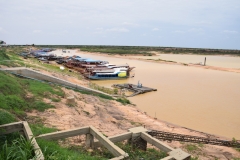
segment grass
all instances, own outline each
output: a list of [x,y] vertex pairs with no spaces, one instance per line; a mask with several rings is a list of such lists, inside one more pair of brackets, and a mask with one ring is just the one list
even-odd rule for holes
[[[152,148],[147,149],[147,151],[143,151],[138,149],[133,149],[129,144],[121,142],[117,143],[116,144],[116,145],[129,154],[129,159],[132,160],[137,160],[141,159],[148,160],[153,160],[160,159],[166,157],[167,157],[167,153],[165,152],[160,151]],[[106,148],[102,147],[99,148],[94,150],[94,152],[92,152],[88,153],[92,156],[103,157],[105,157],[109,159],[113,158],[113,156]],[[71,146],[71,149],[74,150],[79,151],[86,152],[86,149],[80,146]]]
[[118,146],[124,150],[125,152],[129,154],[129,159],[134,160],[139,160],[141,158],[145,160],[151,160],[160,159],[166,157],[167,157],[167,153],[162,151],[157,150],[153,148],[148,148],[147,151],[143,151],[138,149],[133,149],[131,146],[131,145],[123,143],[117,143],[117,147]]
[[101,98],[110,100],[114,100],[114,98],[110,96],[103,94],[93,92],[85,90],[78,90],[74,89],[74,91],[79,92],[83,94],[91,95],[96,96]]
[[52,128],[46,127],[41,123],[36,123],[38,124],[30,124],[30,127],[34,135],[34,136],[38,136],[38,135],[54,132],[58,130],[56,128]]
[[62,100],[59,98],[52,98],[50,99],[54,102],[60,102]]
[[93,83],[89,83],[89,87],[93,89],[94,89],[104,92],[108,94],[116,94],[117,92],[117,90],[105,87],[97,85],[98,84]]
[[6,73],[4,72],[0,72],[0,108],[7,110],[12,113],[17,114],[19,118],[23,117],[22,118],[26,116],[25,112],[28,111],[35,109],[39,111],[43,111],[49,108],[55,107],[50,104],[43,102],[42,98],[46,98],[51,99],[57,97],[62,97],[64,96],[64,92],[58,87],[49,85],[49,84],[31,80],[22,79]]
[[22,59],[20,58],[19,57],[16,53],[22,52],[25,50],[21,47],[11,47],[7,48],[0,48],[0,65],[4,65],[10,67],[24,66],[25,65]]
[[56,86],[53,87],[46,83],[41,82],[37,81],[29,80],[25,80],[27,81],[24,81],[26,86],[28,86],[29,91],[35,95],[35,96],[40,97],[44,97],[51,96],[51,94],[54,95],[61,96],[59,97],[64,97],[64,93],[61,89],[60,87]]
[[11,123],[16,121],[16,120],[13,114],[10,113],[2,109],[0,109],[0,125]]
[[123,104],[124,105],[131,104],[131,103],[128,99],[124,98],[119,98],[115,101],[117,101]]
[[194,144],[186,144],[185,147],[188,152],[192,153],[199,150],[198,146]]
[[47,109],[51,108],[55,108],[56,107],[50,104],[44,103],[46,102],[38,101],[34,101],[36,102],[32,103],[32,108],[42,112],[46,110]]
[[0,153],[0,159],[5,160],[15,160],[19,159],[21,160],[36,159],[38,155],[35,155],[34,150],[32,143],[32,140],[27,140],[21,135],[19,138],[15,139],[12,141],[11,142],[5,141],[6,142],[2,145]]
[[96,47],[92,46],[90,47],[84,46],[86,47],[81,47],[80,49],[81,51],[94,52],[98,52],[112,54],[118,54],[122,55],[129,54],[138,54],[150,56],[152,55],[151,53],[146,51],[142,51],[136,48],[122,47],[106,47],[98,46],[100,47],[94,46]]
[[46,160],[56,160],[54,159],[61,160],[103,160],[106,159],[98,156],[94,156],[90,154],[85,151],[70,149],[72,148],[67,148],[59,146],[59,145],[56,141],[52,141],[40,139],[37,139],[37,143],[38,143],[40,147],[43,152],[45,159]]
[[[40,139],[37,139],[37,143],[38,143],[44,155],[45,159],[46,160],[67,160],[65,159],[72,160],[101,160],[106,159],[99,156],[94,156],[90,155],[87,151],[81,150],[76,151],[70,148],[62,147],[59,145],[57,141],[52,141]],[[9,136],[10,138],[9,134],[5,141],[0,147],[1,147],[0,152],[0,159],[9,160],[13,160],[18,159],[22,160],[33,159],[37,158],[37,156],[39,156],[34,154],[34,149],[32,145],[31,140],[27,140],[22,136],[21,136],[17,133],[14,138],[12,135],[10,139]],[[30,126],[35,136],[56,131],[56,129],[46,127],[41,124],[31,124]]]
[[30,62],[34,64],[27,64],[28,67],[36,68],[37,69],[41,69],[45,70],[49,72],[56,73],[64,75],[68,75],[72,76],[81,80],[82,78],[83,80],[83,76],[82,76],[77,72],[69,72],[69,70],[68,69],[62,70],[60,70],[59,65],[54,64],[50,64],[42,63],[37,60],[34,58],[29,58],[29,61],[32,61]]
[[[61,160],[67,160],[65,159],[74,160],[80,160],[84,159],[89,160],[98,160],[105,159],[98,156],[93,156],[93,157],[86,152],[88,151],[79,150],[77,151],[70,148],[60,146],[57,141],[52,141],[40,139],[37,139],[37,143],[38,143],[44,155],[45,159],[46,160],[56,160],[54,159]],[[31,129],[34,135],[37,136],[41,134],[44,134],[54,132],[58,130],[55,128],[53,128],[45,127],[41,121],[38,122],[40,123],[34,124],[30,124]]]

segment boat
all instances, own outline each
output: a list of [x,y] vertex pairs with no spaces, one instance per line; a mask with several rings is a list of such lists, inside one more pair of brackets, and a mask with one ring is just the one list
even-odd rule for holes
[[95,70],[91,72],[84,74],[85,77],[93,80],[111,80],[124,79],[129,78],[129,74],[130,70],[125,71],[120,69],[121,68],[113,68],[115,69],[101,70]]
[[126,71],[130,69],[131,70],[136,67],[129,67],[129,65],[117,65],[109,64],[105,64],[103,65],[89,66],[91,65],[86,66],[86,70],[84,71],[89,72],[100,70],[107,70],[111,69],[120,68],[122,72],[123,71]]

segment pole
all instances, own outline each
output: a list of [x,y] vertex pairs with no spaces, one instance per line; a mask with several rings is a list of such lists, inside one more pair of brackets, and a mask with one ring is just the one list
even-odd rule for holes
[[206,58],[205,56],[204,65],[205,67],[206,65]]

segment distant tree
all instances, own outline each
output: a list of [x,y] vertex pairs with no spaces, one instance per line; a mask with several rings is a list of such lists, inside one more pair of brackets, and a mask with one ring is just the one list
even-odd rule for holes
[[33,43],[32,46],[35,46]]

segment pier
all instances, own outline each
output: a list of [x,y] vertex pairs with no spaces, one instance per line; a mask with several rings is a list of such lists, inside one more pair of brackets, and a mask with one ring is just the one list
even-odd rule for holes
[[133,94],[126,97],[132,97],[136,95],[146,93],[146,92],[157,91],[157,89],[150,88],[148,87],[142,86],[142,84],[138,83],[138,85],[126,83],[124,84],[113,84],[113,86],[111,87],[122,89],[126,89],[132,92],[133,92]]

